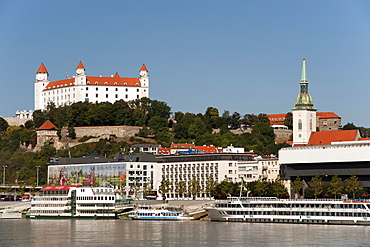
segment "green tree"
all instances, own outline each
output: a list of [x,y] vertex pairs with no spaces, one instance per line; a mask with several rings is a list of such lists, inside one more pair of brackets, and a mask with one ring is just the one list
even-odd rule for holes
[[178,195],[180,198],[183,197],[184,193],[186,193],[186,182],[182,180],[180,180],[180,181],[176,183],[176,191],[178,194]]
[[297,194],[299,197],[299,193],[303,188],[303,182],[300,177],[301,176],[297,176],[294,181],[294,182],[291,183],[291,187],[294,194],[294,196],[295,198]]
[[206,186],[205,189],[205,193],[207,193],[208,197],[211,197],[211,195],[215,195],[216,189],[217,184],[219,184],[215,180],[211,178],[212,179],[207,180]]
[[350,177],[344,181],[345,183],[345,191],[348,193],[353,195],[352,199],[353,198],[355,198],[356,194],[357,193],[362,190],[364,189],[362,188],[364,187],[360,186],[360,182],[358,181],[358,177],[356,176],[354,172],[352,172],[351,177]]
[[343,184],[342,177],[341,179],[338,175],[334,175],[336,176],[333,176],[330,183],[327,192],[333,195],[334,195],[335,199],[342,193],[343,189],[344,188],[342,184]]
[[293,127],[293,114],[290,112],[289,112],[285,115],[284,124],[286,126],[290,129],[294,128]]
[[189,187],[189,192],[193,197],[194,201],[196,197],[201,191],[201,186],[198,180],[194,179],[193,178],[190,182]]
[[265,181],[262,181],[260,177],[255,183],[253,192],[259,196],[266,196],[268,192],[269,188],[269,183]]
[[279,176],[276,180],[271,183],[271,191],[272,195],[276,196],[276,197],[280,198],[284,196],[288,193],[286,187],[285,187],[283,182]]
[[164,195],[164,196],[169,192],[171,183],[170,182],[169,180],[165,179],[165,177],[162,177],[162,180],[160,185],[159,188],[160,193]]
[[315,198],[323,192],[323,182],[321,177],[317,174],[316,176],[311,179],[311,185],[310,189],[312,190],[313,194],[315,197]]
[[68,133],[68,137],[72,139],[76,139],[76,133],[74,127],[70,126],[67,128]]

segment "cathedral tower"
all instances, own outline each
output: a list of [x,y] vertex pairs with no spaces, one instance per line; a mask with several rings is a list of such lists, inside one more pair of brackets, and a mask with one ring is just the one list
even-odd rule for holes
[[293,146],[297,144],[300,145],[304,145],[308,143],[312,131],[316,131],[316,110],[317,110],[314,106],[313,101],[311,96],[308,92],[308,83],[306,71],[306,58],[303,58],[302,71],[301,79],[300,84],[300,92],[296,100],[295,107],[292,109],[293,113]]

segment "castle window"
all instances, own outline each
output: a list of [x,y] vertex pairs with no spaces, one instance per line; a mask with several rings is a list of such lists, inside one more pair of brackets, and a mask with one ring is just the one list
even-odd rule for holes
[[139,95],[137,95],[137,99],[139,99]]
[[118,94],[115,94],[115,98],[118,98]]
[[134,84],[137,86],[138,84],[139,83]]
[[312,119],[310,119],[310,130],[312,130],[313,126]]
[[108,98],[108,94],[106,94],[106,98]]
[[95,83],[96,84],[98,84],[97,80]]
[[126,81],[124,84],[125,85],[127,85]]
[[108,82],[103,83],[106,85],[108,85]]
[[98,98],[98,94],[96,94],[96,98]]
[[139,92],[139,89],[137,89],[137,92]]
[[87,80],[87,84],[90,84],[89,80],[88,82]]
[[98,91],[98,87],[96,87],[96,91]]
[[108,88],[106,88],[106,91],[108,91]]
[[88,94],[86,92],[86,97],[88,97]]
[[114,85],[117,85],[117,82],[114,82]]
[[118,91],[118,88],[115,88],[115,91]]
[[302,130],[302,123],[301,119],[299,119],[298,124],[298,129],[301,130]]
[[86,87],[87,92],[88,91],[88,87]]
[[126,100],[128,97],[127,93],[125,96]]
[[128,88],[127,87],[125,91],[128,92]]

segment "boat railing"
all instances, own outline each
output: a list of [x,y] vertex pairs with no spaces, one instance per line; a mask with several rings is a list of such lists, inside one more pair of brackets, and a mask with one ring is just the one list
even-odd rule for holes
[[370,202],[370,199],[344,199],[338,198],[340,199],[328,198],[300,198],[290,199],[288,198],[286,199],[274,197],[229,197],[226,199],[216,200],[216,202],[220,202],[233,201],[237,202],[238,201],[278,201],[285,202],[302,201],[300,202],[307,201],[312,201],[310,202],[319,201],[327,201],[325,202],[331,201],[335,201],[354,202]]

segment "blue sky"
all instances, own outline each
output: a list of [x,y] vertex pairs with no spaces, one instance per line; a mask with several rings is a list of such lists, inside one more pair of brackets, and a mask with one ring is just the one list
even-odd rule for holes
[[173,111],[204,113],[208,106],[217,107],[221,115],[225,109],[232,113],[236,111],[243,115],[247,113],[286,113],[293,107],[299,91],[302,57],[307,57],[307,72],[309,83],[309,90],[318,111],[332,111],[342,117],[342,125],[352,121],[356,126],[370,127],[370,76],[370,1],[304,1],[300,0],[222,1],[161,1],[112,1],[48,1],[0,1],[0,115],[4,117],[14,116],[16,110],[28,110],[34,107],[33,85],[38,67],[43,61],[50,74],[50,80],[58,80],[73,75],[79,61],[83,62],[87,74],[108,76],[117,72],[124,77],[137,77],[141,65],[145,62],[150,74],[150,98],[167,102]]

